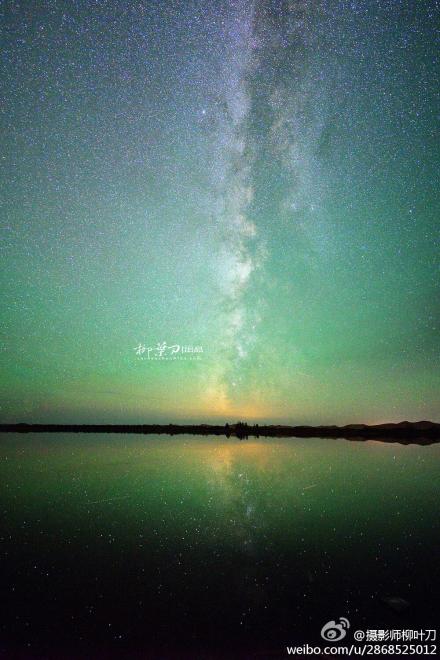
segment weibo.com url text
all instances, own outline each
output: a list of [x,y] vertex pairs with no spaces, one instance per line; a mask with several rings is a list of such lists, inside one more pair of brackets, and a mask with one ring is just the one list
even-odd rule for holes
[[434,644],[405,644],[401,645],[379,644],[371,644],[343,646],[334,646],[322,647],[305,644],[301,646],[286,647],[287,654],[291,656],[306,655],[321,655],[321,654],[333,656],[338,655],[347,656],[358,655],[362,656],[375,655],[437,655],[437,646]]

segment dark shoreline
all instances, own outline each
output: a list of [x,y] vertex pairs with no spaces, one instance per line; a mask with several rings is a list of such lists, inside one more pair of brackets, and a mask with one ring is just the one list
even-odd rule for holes
[[0,424],[0,432],[11,432],[30,433],[40,432],[105,433],[159,434],[174,435],[184,434],[199,435],[223,435],[227,437],[233,436],[242,439],[250,436],[257,437],[300,437],[341,438],[357,440],[363,440],[374,439],[389,442],[428,444],[440,442],[440,424],[424,421],[422,422],[402,422],[398,424],[383,424],[370,426],[361,424],[342,426],[316,426],[248,425],[242,422],[234,424],[216,425],[186,425],[176,424],[160,425],[156,424],[130,425],[88,424],[81,425],[75,424]]

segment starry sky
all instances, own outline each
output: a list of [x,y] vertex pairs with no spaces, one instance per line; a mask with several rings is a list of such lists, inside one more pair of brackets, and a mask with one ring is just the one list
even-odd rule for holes
[[2,2],[1,119],[1,236],[2,262],[1,421],[78,422],[263,421],[312,424],[440,419],[439,320],[439,33],[440,7],[437,0],[141,0],[44,0],[38,3]]

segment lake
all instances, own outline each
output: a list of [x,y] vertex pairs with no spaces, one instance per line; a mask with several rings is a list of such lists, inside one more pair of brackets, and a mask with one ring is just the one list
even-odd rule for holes
[[332,439],[267,438],[242,440],[220,437],[118,435],[114,434],[2,434],[0,452],[2,605],[0,649],[5,657],[104,658],[119,657],[178,658],[286,658],[286,645],[321,643],[320,630],[327,621],[345,616],[350,622],[349,642],[355,629],[434,629],[438,621],[439,565],[440,444],[426,446]]

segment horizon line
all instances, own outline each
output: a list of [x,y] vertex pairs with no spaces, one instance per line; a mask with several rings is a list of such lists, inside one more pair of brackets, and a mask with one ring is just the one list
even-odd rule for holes
[[245,422],[241,422],[218,424],[172,424],[47,424],[35,424],[23,422],[10,424],[6,423],[0,424],[0,432],[5,433],[9,432],[28,433],[37,432],[116,433],[181,435],[185,434],[202,435],[232,436],[242,439],[252,436],[257,437],[309,437],[359,439],[359,440],[380,439],[391,441],[408,440],[418,438],[419,444],[429,444],[433,442],[440,442],[440,423],[424,420],[416,422],[401,421],[397,423],[393,422],[375,425],[359,424],[351,424],[343,426],[331,425],[312,426],[306,425],[261,425],[257,423],[250,425]]

